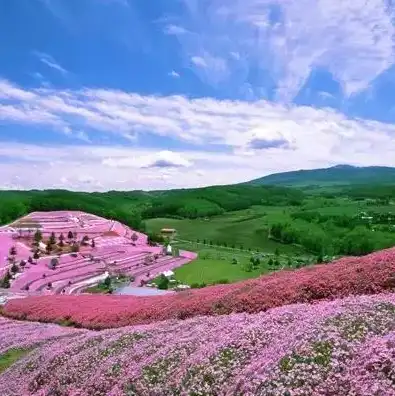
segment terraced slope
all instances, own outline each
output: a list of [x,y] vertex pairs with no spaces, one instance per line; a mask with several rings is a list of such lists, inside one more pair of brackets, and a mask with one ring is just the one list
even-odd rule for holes
[[[62,238],[62,247],[57,243],[54,250],[48,253],[41,252],[40,258],[31,260],[11,279],[10,290],[16,292],[25,291],[36,294],[78,294],[88,286],[97,283],[108,275],[121,273],[135,278],[135,284],[140,284],[156,276],[161,272],[178,267],[196,258],[196,254],[189,252],[181,252],[180,257],[163,256],[161,246],[148,246],[146,235],[135,231],[119,222],[102,218],[88,213],[72,211],[57,211],[55,212],[34,212],[7,226],[0,228],[0,253],[5,257],[0,263],[0,277],[11,269],[13,260],[17,265],[22,260],[27,261],[37,248],[33,244],[35,231],[39,230],[42,236],[42,243],[48,243],[51,233],[58,242]],[[75,244],[79,245],[80,251],[71,253],[71,247]],[[55,269],[50,269],[50,263],[54,258],[58,261]],[[11,249],[15,249],[15,254],[10,253]]]

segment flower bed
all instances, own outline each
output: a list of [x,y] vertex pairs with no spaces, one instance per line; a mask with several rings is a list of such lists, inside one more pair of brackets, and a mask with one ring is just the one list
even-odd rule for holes
[[259,396],[287,395],[336,396],[395,396],[394,378],[395,372],[395,294],[372,296],[354,297],[316,304],[297,304],[278,308],[257,314],[235,314],[218,317],[198,317],[184,321],[170,321],[150,325],[98,331],[80,330],[45,324],[20,322],[0,318],[0,361],[11,348],[22,348],[28,352],[0,375],[0,394],[4,396],[21,395],[95,396],[148,395],[172,396],[176,395]]
[[216,315],[240,312],[256,313],[273,307],[300,302],[311,302],[353,295],[374,294],[395,289],[395,249],[388,249],[363,257],[354,257],[344,258],[330,264],[312,266],[298,270],[282,271],[251,280],[229,285],[220,285],[198,290],[188,291],[169,296],[147,297],[117,296],[41,296],[11,301],[5,305],[4,314],[10,317],[49,322],[62,322],[66,320],[79,326],[96,329],[109,328],[146,323],[170,319],[181,319],[201,315]]

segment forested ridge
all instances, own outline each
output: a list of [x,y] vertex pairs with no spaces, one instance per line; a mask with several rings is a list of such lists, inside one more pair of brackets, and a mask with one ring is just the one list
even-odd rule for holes
[[[81,210],[120,221],[138,230],[146,231],[145,220],[157,218],[187,219],[191,221],[215,217],[220,218],[227,213],[251,209],[250,213],[241,214],[237,222],[246,222],[251,218],[262,222],[258,231],[242,227],[243,234],[262,232],[262,238],[266,235],[282,244],[302,246],[307,251],[320,256],[347,255],[360,255],[395,245],[395,185],[362,185],[339,188],[337,192],[316,191],[311,194],[305,190],[274,186],[233,185],[201,188],[146,192],[142,191],[93,193],[75,192],[62,190],[4,191],[0,192],[0,223],[6,224],[32,211],[71,210]],[[274,207],[276,215],[268,216],[255,213],[254,207]],[[206,236],[197,231],[191,238],[203,240]],[[237,235],[233,235],[231,239],[237,244]],[[221,241],[231,237],[224,234]]]
[[25,191],[0,191],[0,220],[2,224],[6,224],[21,216],[33,211],[70,210],[80,210],[121,221],[130,226],[139,229],[144,229],[143,220],[148,218],[163,217],[188,218],[192,219],[222,214],[225,212],[246,209],[254,205],[300,205],[303,201],[304,195],[300,190],[268,186],[263,187],[241,186],[220,186],[195,189],[188,189],[150,192],[136,191],[127,192],[113,191],[102,193],[96,193],[74,192],[65,190]]

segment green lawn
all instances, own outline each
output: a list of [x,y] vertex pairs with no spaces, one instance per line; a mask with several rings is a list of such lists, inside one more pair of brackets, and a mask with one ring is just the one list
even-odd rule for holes
[[174,219],[162,218],[150,219],[146,221],[147,229],[148,232],[158,232],[163,228],[174,228],[178,231],[177,239],[184,241],[191,241],[196,242],[197,240],[222,244],[225,242],[230,247],[234,246],[237,248],[243,247],[245,249],[249,248],[267,253],[273,253],[278,249],[283,253],[291,255],[297,255],[304,254],[305,251],[301,248],[289,245],[284,245],[268,239],[268,231],[270,224],[279,221],[289,219],[290,209],[282,207],[272,207],[256,206],[251,209],[227,213],[207,219],[198,219],[194,220],[190,219]]
[[28,353],[31,350],[27,349],[16,348],[14,349],[10,349],[4,353],[0,355],[0,374],[4,371],[14,363]]

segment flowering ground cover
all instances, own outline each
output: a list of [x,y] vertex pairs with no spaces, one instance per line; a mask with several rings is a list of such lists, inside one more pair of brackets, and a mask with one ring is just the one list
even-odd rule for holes
[[[159,262],[156,256],[162,256],[162,246],[149,246],[147,235],[135,231],[120,222],[103,218],[92,214],[76,211],[53,211],[51,212],[33,212],[0,229],[0,278],[4,277],[11,267],[11,260],[16,263],[16,273],[10,280],[10,290],[17,292],[22,290],[26,290],[47,295],[57,293],[73,294],[82,292],[85,284],[94,283],[99,276],[105,274],[108,269],[114,273],[122,272],[136,279],[136,282],[148,281],[147,276],[151,270],[153,278],[157,272],[175,268],[196,258],[196,254],[182,251],[180,258],[164,257],[163,262]],[[34,244],[35,232],[40,229],[39,241],[47,243],[52,233],[53,242],[49,251],[41,253],[33,259],[36,253]],[[71,244],[76,244],[79,253],[70,254]],[[15,253],[10,257],[11,248],[15,249]],[[53,259],[57,260],[56,265],[52,266]]]
[[197,317],[183,321],[175,320],[153,324],[98,331],[69,328],[46,324],[19,322],[4,318],[0,319],[0,362],[8,357],[11,351],[24,351],[0,375],[0,395],[5,396],[23,395],[42,396],[119,396],[123,395],[156,396],[192,395],[247,396],[307,395],[314,396],[395,396],[395,294],[380,294],[373,296],[362,296],[322,302],[318,304],[294,304],[255,314],[236,314],[212,317]]
[[251,280],[228,285],[219,285],[197,290],[184,291],[171,296],[143,297],[121,296],[42,296],[10,301],[4,306],[4,314],[9,317],[48,322],[62,322],[67,321],[83,327],[100,329],[147,323],[169,319],[184,319],[200,315],[217,315],[244,312],[255,313],[279,306],[301,302],[311,302],[348,296],[374,294],[395,289],[395,249],[388,249],[363,257],[348,257],[329,264],[317,265],[297,270],[280,271]]

